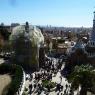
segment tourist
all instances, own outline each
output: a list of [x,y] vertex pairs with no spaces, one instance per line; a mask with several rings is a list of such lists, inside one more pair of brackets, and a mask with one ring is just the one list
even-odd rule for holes
[[34,84],[34,90],[36,88],[36,84]]
[[29,86],[29,88],[32,92],[32,87],[33,87],[31,83]]
[[60,76],[60,79],[62,83],[62,76]]
[[60,90],[61,88],[61,92],[63,90],[63,86],[61,84]]

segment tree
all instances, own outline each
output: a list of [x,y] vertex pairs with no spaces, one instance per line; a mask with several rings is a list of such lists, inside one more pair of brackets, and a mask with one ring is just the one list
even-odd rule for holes
[[73,72],[74,69],[76,65],[81,66],[82,64],[86,65],[89,61],[87,55],[84,51],[83,49],[77,48],[79,49],[74,49],[76,50],[67,57],[68,61],[67,59],[64,69],[63,68],[62,73],[65,77],[69,75],[67,74],[71,74],[69,73]]
[[9,33],[7,28],[2,25],[0,28],[0,35],[3,35],[1,36],[5,39],[3,40],[8,40],[9,38],[10,33]]
[[94,92],[95,90],[94,86],[95,88],[95,72],[94,68],[90,65],[82,65],[80,66],[75,66],[75,68],[73,72],[69,75],[68,76],[67,78],[70,83],[71,81],[72,87],[73,91],[74,90],[78,88],[79,86],[80,84],[81,86],[81,88],[80,95],[87,95],[87,91],[90,90],[88,91]]

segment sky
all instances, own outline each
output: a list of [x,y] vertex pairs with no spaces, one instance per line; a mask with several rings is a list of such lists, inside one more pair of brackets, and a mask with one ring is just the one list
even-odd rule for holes
[[95,9],[95,0],[0,0],[0,23],[2,23],[2,22],[7,25],[13,23],[19,23],[21,24],[26,22],[27,21],[32,24],[35,25],[48,25],[55,26],[72,27],[92,27],[93,23],[93,13]]

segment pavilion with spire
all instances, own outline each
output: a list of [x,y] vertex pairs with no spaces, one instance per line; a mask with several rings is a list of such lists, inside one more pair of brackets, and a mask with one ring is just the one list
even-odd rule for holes
[[95,12],[94,12],[93,27],[91,33],[89,37],[89,40],[87,44],[84,44],[80,38],[78,38],[76,43],[73,48],[72,46],[72,49],[71,49],[69,54],[70,58],[69,59],[69,63],[73,63],[74,64],[75,62],[75,66],[77,64],[78,65],[88,63],[95,65],[92,63],[95,63]]

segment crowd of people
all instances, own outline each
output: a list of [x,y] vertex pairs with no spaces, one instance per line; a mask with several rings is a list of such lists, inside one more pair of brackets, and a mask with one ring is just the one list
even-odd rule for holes
[[[61,69],[63,62],[61,60],[47,59],[45,62],[45,63],[42,68],[38,69],[40,70],[31,74],[29,74],[29,77],[26,77],[26,81],[30,80],[29,81],[29,85],[28,90],[29,88],[28,93],[30,95],[50,95],[48,94],[52,91],[50,89],[52,88],[48,87],[46,88],[48,89],[44,89],[44,87],[42,81],[45,80],[52,81],[52,78],[55,77],[58,72],[62,70]],[[56,84],[53,90],[56,94],[57,92],[57,95],[70,95],[67,90],[68,88],[69,87],[70,89],[70,85],[68,86],[66,83],[65,87],[61,84],[62,80],[62,76],[60,76],[60,83],[54,83]],[[63,94],[62,90],[63,92],[63,88],[64,89],[65,89]]]

